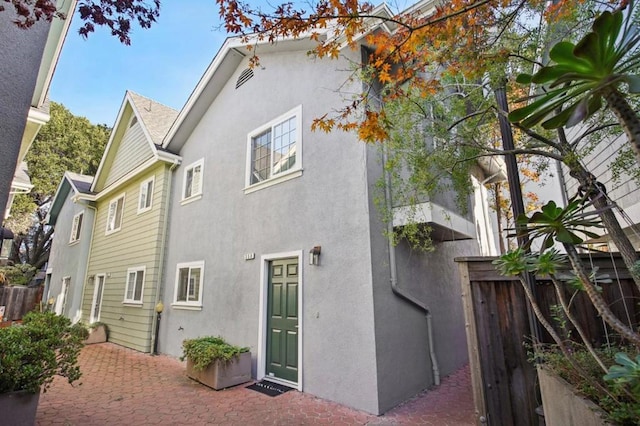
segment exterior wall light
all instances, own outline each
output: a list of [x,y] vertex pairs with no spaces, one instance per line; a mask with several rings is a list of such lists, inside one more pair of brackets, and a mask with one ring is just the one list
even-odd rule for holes
[[321,246],[314,246],[309,252],[309,264],[318,266],[321,252]]
[[159,330],[161,318],[161,315],[164,309],[164,305],[162,301],[158,301],[158,302],[154,308],[157,315],[156,316],[156,323],[155,336],[153,350],[153,354],[156,355],[158,354],[158,344]]

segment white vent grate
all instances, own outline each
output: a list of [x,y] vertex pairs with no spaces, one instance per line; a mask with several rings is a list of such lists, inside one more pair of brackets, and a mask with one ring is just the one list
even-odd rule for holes
[[250,68],[248,68],[243,71],[242,72],[238,78],[236,84],[236,90],[254,76],[253,70]]

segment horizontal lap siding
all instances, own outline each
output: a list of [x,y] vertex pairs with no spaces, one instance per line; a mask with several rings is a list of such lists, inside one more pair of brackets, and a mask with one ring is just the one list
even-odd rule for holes
[[[165,165],[158,165],[143,174],[120,190],[113,192],[114,196],[99,201],[94,240],[89,261],[89,275],[108,274],[105,283],[100,320],[108,324],[110,329],[109,341],[144,352],[149,352],[151,347],[151,331],[158,284],[162,236],[164,231],[162,227],[169,190],[168,185],[169,171]],[[142,306],[123,304],[126,287],[127,269],[145,266],[145,275]],[[106,223],[109,201],[125,192],[124,212],[121,230],[105,236]],[[152,210],[137,215],[140,183],[155,175],[152,204]],[[83,308],[83,317],[89,319],[94,287],[90,285],[85,293]]]
[[137,123],[127,130],[119,146],[109,172],[105,185],[107,187],[147,160],[153,157],[153,153],[147,141],[142,128],[139,123]]

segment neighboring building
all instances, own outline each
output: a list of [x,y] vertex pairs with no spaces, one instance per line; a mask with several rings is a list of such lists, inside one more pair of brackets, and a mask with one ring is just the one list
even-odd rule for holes
[[58,187],[46,220],[49,225],[55,228],[46,274],[43,301],[48,301],[53,297],[53,308],[56,313],[67,316],[75,322],[81,320],[81,305],[87,268],[88,255],[90,251],[94,220],[95,203],[82,198],[93,195],[90,189],[94,177],[70,172],[66,172]]
[[0,76],[0,100],[0,153],[0,203],[1,221],[9,215],[14,193],[27,192],[31,189],[26,186],[19,167],[41,126],[49,120],[49,109],[47,97],[49,86],[64,39],[68,30],[77,0],[59,0],[56,5],[58,10],[68,16],[67,20],[54,19],[51,23],[44,21],[38,21],[29,29],[20,29],[12,21],[17,18],[10,2],[0,14]]
[[161,280],[163,251],[166,234],[166,218],[171,177],[170,169],[180,162],[180,158],[157,146],[177,114],[177,111],[131,92],[127,92],[91,188],[94,194],[79,197],[95,203],[96,211],[82,306],[82,320],[91,323],[99,321],[109,325],[109,341],[144,352],[151,350],[154,323],[153,317],[158,295],[157,290]]

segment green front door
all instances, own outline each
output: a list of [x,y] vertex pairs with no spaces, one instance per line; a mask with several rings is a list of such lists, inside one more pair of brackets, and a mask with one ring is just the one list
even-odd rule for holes
[[299,267],[297,258],[272,261],[269,266],[267,325],[267,364],[266,368],[267,376],[279,378],[294,382],[298,381],[298,299]]

